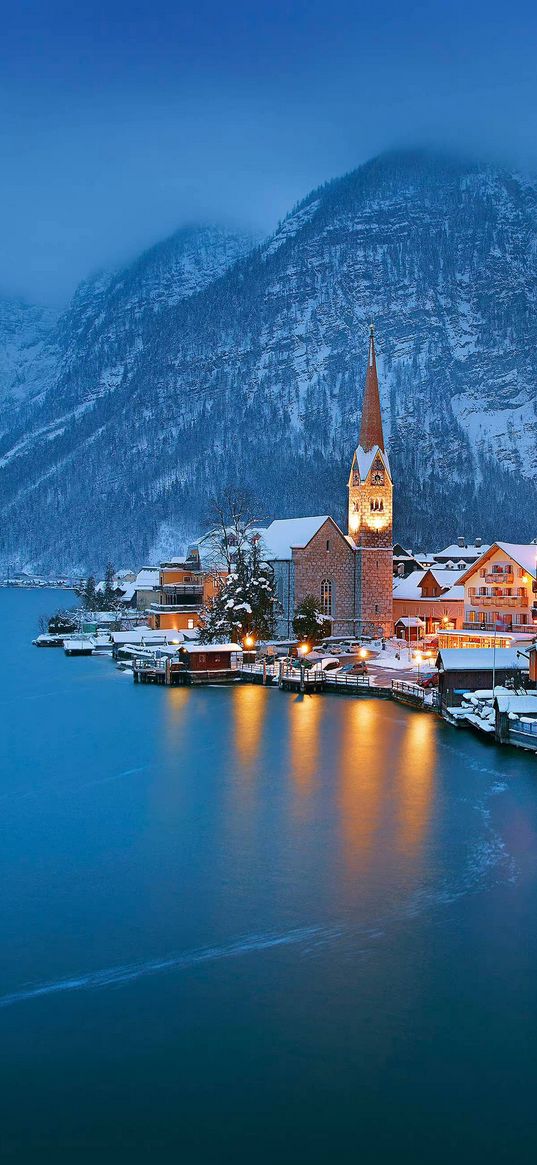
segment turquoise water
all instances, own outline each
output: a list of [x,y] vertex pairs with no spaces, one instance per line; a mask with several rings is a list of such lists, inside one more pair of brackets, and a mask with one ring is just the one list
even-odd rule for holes
[[57,593],[2,590],[0,849],[0,1151],[6,1161],[177,1162],[186,1165],[227,1162],[517,1162],[534,1160],[536,1144],[537,760],[384,701],[284,694],[251,686],[193,691],[136,686],[106,659],[65,658],[63,652],[31,648],[38,615],[66,600]]

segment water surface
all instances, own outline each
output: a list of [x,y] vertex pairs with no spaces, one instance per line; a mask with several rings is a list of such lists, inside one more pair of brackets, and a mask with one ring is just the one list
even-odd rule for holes
[[537,759],[449,728],[432,715],[409,712],[387,701],[286,694],[251,686],[194,690],[136,686],[106,659],[65,659],[63,652],[31,648],[37,616],[66,600],[58,593],[0,590],[2,633],[0,784],[0,1097],[0,1147],[6,1161],[175,1161],[191,1165],[225,1162],[461,1162],[531,1161],[536,1155]]

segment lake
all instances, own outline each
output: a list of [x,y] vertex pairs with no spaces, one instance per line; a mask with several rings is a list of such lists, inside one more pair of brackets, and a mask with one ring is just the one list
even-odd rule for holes
[[192,690],[135,685],[106,658],[65,658],[63,651],[32,648],[38,616],[67,602],[61,592],[0,590],[2,641],[0,768],[0,1097],[0,1156],[7,1161],[234,1163],[419,1163],[534,1161],[536,1148],[537,854],[537,758],[452,729],[432,714],[410,712],[388,701],[335,696],[297,696],[252,686]]

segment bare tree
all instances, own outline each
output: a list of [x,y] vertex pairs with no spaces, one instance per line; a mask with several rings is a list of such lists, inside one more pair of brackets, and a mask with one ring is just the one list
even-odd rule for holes
[[214,497],[209,504],[207,515],[208,532],[202,541],[209,554],[210,564],[213,569],[227,569],[229,573],[234,569],[237,562],[251,546],[256,527],[263,523],[263,518],[256,514],[254,501],[249,490],[228,486],[219,498]]

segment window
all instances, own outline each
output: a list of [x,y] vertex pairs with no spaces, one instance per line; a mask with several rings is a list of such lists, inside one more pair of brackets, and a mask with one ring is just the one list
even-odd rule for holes
[[372,499],[370,502],[370,512],[377,512],[385,510],[383,504],[383,499]]
[[321,610],[323,615],[330,616],[332,615],[332,584],[330,580],[326,579],[321,582],[320,592],[321,600]]
[[192,618],[188,618],[187,623],[187,629],[193,629],[194,627],[194,621]]
[[326,550],[329,551],[330,549],[330,541],[328,538],[326,541]]

